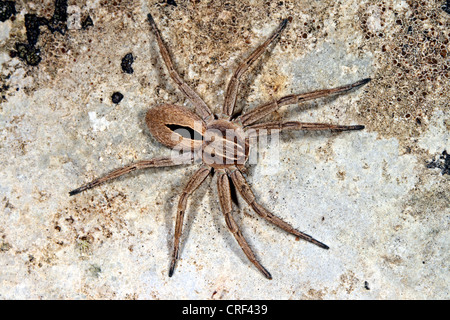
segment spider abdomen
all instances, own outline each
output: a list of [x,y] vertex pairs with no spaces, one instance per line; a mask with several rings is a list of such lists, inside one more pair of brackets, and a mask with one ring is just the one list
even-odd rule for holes
[[180,106],[167,104],[165,105],[161,105],[151,108],[146,115],[146,123],[153,137],[166,146],[170,148],[188,151],[192,151],[201,148],[204,134],[205,135],[206,129],[206,124],[199,116],[185,108]]

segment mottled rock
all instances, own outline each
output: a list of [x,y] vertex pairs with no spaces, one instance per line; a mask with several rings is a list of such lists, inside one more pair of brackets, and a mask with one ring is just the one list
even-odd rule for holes
[[[1,299],[128,299],[449,299],[449,232],[449,174],[443,174],[450,149],[448,29],[450,23],[441,1],[388,0],[384,1],[177,1],[175,6],[162,1],[124,0],[120,1],[88,1],[86,5],[67,10],[67,1],[17,1],[15,18],[0,22],[0,51],[2,99],[0,106],[0,261],[2,267],[0,293]],[[337,133],[286,132],[275,143],[260,146],[257,165],[248,166],[246,176],[261,204],[293,225],[330,246],[327,251],[280,231],[252,212],[237,194],[234,216],[248,242],[274,279],[268,282],[247,259],[226,226],[217,200],[216,177],[208,178],[188,201],[179,262],[172,279],[168,275],[178,197],[197,166],[151,169],[124,177],[69,198],[68,192],[102,174],[138,160],[170,155],[170,151],[151,137],[145,125],[145,114],[150,107],[165,103],[192,107],[169,77],[145,16],[151,12],[173,57],[176,69],[216,113],[220,112],[227,83],[239,63],[272,32],[283,18],[292,18],[282,36],[243,78],[236,108],[241,112],[290,94],[338,86],[369,77],[373,79],[369,84],[345,95],[280,108],[270,119],[365,125],[365,131]],[[30,34],[25,26],[27,13],[47,18],[56,32],[48,32],[50,24],[39,25]],[[65,22],[89,16],[95,21],[95,27],[89,27],[65,28]],[[132,75],[121,71],[121,59],[131,51],[135,57]],[[111,99],[112,92],[121,92],[127,96],[118,106]]]

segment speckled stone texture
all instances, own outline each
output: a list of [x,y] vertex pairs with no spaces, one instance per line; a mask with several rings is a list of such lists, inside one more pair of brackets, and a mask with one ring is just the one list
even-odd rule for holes
[[[27,1],[14,1],[14,11],[1,10],[0,35],[0,269],[0,299],[8,299],[322,299],[449,299],[449,191],[450,164],[449,59],[450,15],[444,1],[383,0],[305,1],[170,1],[119,0]],[[226,226],[218,202],[215,177],[209,178],[190,199],[182,238],[181,257],[172,279],[168,275],[178,196],[196,167],[151,169],[129,175],[70,198],[67,192],[102,174],[131,162],[171,154],[169,150],[151,137],[143,119],[148,108],[165,102],[192,107],[168,76],[145,16],[151,12],[183,77],[216,113],[220,110],[226,85],[237,65],[272,32],[282,18],[293,18],[282,36],[245,76],[236,107],[244,111],[289,94],[339,86],[371,76],[371,83],[346,95],[283,107],[272,114],[271,119],[366,125],[363,131],[339,133],[282,133],[280,140],[279,163],[270,162],[271,148],[259,148],[259,164],[249,166],[246,175],[260,203],[294,226],[331,246],[326,251],[281,231],[254,214],[238,195],[234,216],[257,256],[274,278],[267,281],[246,258]]]

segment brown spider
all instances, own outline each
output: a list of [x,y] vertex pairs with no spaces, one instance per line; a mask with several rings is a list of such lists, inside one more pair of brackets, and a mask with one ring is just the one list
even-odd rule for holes
[[[182,232],[183,220],[188,198],[204,181],[213,170],[218,173],[217,184],[220,205],[225,218],[226,224],[247,257],[268,279],[272,279],[271,274],[259,263],[232,216],[232,199],[230,189],[230,179],[243,198],[258,215],[282,229],[327,250],[328,246],[306,234],[295,229],[291,225],[269,212],[258,203],[242,173],[245,164],[248,159],[250,141],[248,133],[251,129],[256,135],[270,134],[271,130],[321,130],[344,131],[365,129],[362,125],[345,126],[320,123],[305,123],[296,121],[255,123],[280,107],[322,97],[344,93],[368,83],[370,79],[364,79],[352,84],[332,89],[319,90],[301,94],[292,94],[259,106],[248,112],[233,118],[236,100],[241,77],[254,61],[265,51],[268,46],[278,38],[287,25],[288,19],[283,20],[273,34],[241,63],[233,75],[228,85],[221,114],[215,116],[206,104],[183,80],[174,68],[171,58],[152,16],[148,13],[148,20],[158,43],[160,52],[171,78],[195,107],[196,114],[181,106],[166,104],[154,107],[147,112],[146,123],[152,135],[161,143],[173,149],[181,147],[189,152],[179,153],[175,156],[141,161],[115,170],[68,193],[74,195],[135,170],[156,167],[164,167],[196,162],[202,162],[201,166],[191,178],[182,192],[178,205],[172,256],[168,277],[172,276],[179,255],[180,237]],[[188,135],[179,132],[179,128],[188,130]],[[233,133],[231,138],[229,132]]]

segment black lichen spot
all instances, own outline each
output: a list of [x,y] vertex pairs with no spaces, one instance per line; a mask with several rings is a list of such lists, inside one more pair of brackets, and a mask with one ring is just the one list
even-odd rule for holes
[[67,20],[67,9],[68,7],[67,0],[55,0],[55,8],[52,20],[57,21],[66,22]]
[[6,93],[9,88],[10,88],[9,85],[5,84],[4,84],[0,86],[0,95],[1,93],[0,99],[0,103],[4,102],[5,100],[6,102]]
[[37,48],[35,46],[38,40],[40,33],[40,26],[45,25],[48,23],[47,19],[38,16],[34,14],[25,14],[25,25],[27,37],[27,43],[22,43],[18,42],[15,44],[16,54],[19,58],[25,61],[28,65],[35,66],[39,64],[41,60],[40,54],[40,50]]
[[83,20],[81,25],[83,30],[85,30],[94,25],[93,22],[92,18],[89,15]]
[[119,92],[114,92],[111,97],[113,103],[118,104],[122,100],[124,96]]
[[167,0],[167,4],[170,5],[177,6],[176,2],[174,1],[176,0]]
[[134,58],[132,53],[128,53],[122,58],[121,67],[124,73],[132,74],[134,71],[132,67],[132,63],[134,62]]
[[443,4],[441,8],[447,13],[450,14],[450,0],[447,0],[445,4]]
[[428,168],[436,168],[441,169],[441,173],[442,175],[446,174],[450,175],[450,154],[448,154],[446,150],[444,150],[441,155],[440,155],[435,159],[430,162],[425,166]]
[[51,19],[49,20],[43,17],[40,17],[35,14],[25,14],[25,25],[28,43],[23,43],[17,42],[15,45],[17,52],[11,52],[11,56],[17,56],[21,59],[27,62],[28,65],[34,66],[38,65],[41,60],[40,53],[40,49],[35,47],[38,41],[40,34],[40,26],[47,26],[52,33],[56,31],[62,34],[65,34],[67,27],[67,6],[68,8],[67,0],[55,0],[55,6],[54,13]]
[[67,30],[67,16],[68,18],[67,9],[68,7],[67,0],[55,0],[55,8],[54,13],[52,17],[48,23],[48,29],[53,33],[56,31],[64,35]]
[[0,92],[6,91],[10,88],[9,85],[5,84],[2,84],[2,86],[0,86]]
[[16,14],[15,3],[12,1],[0,1],[0,21],[3,22],[10,18],[11,16]]
[[37,42],[40,34],[40,26],[48,24],[48,20],[42,17],[39,17],[35,14],[26,14],[25,17],[25,25],[28,43],[30,46],[34,46]]
[[39,64],[42,58],[40,56],[40,50],[35,47],[35,46],[24,43],[16,43],[15,46],[17,53],[16,53],[19,58],[25,61],[28,65],[35,66]]

